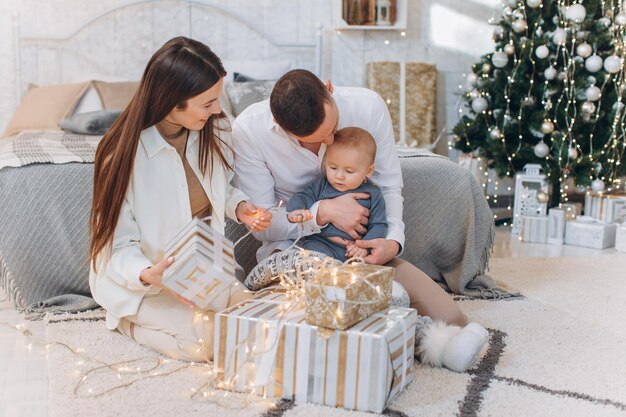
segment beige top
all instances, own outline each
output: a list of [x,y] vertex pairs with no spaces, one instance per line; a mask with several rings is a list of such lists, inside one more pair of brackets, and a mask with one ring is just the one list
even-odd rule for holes
[[159,132],[167,142],[175,148],[179,155],[183,164],[188,185],[190,205],[192,213],[192,217],[197,217],[202,218],[211,215],[211,204],[198,178],[195,174],[188,161],[185,154],[189,131],[181,126],[163,120],[156,125]]

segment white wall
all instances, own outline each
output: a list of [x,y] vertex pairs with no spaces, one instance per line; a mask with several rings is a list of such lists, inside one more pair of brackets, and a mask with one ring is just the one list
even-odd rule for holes
[[[257,23],[262,29],[278,38],[301,42],[313,42],[317,21],[324,25],[326,63],[325,72],[336,85],[363,85],[365,64],[370,61],[389,60],[422,61],[436,64],[439,72],[437,107],[438,131],[446,124],[450,129],[457,120],[456,95],[461,76],[480,55],[492,49],[492,29],[486,21],[496,13],[496,0],[408,0],[408,22],[405,36],[401,36],[401,31],[343,31],[339,34],[332,27],[332,12],[334,0],[202,0],[206,3],[220,5]],[[92,18],[110,9],[133,2],[128,0],[3,0],[0,4],[0,101],[0,131],[4,129],[17,104],[14,71],[15,62],[13,48],[12,15],[20,14],[22,35],[37,37],[65,36]],[[442,153],[448,150],[444,140],[437,149]],[[248,41],[235,38],[234,43]],[[102,37],[113,35],[103,32]]]

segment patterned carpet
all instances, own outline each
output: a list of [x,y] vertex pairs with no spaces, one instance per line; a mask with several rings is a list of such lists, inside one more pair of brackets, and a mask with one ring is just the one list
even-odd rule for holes
[[[490,341],[476,366],[463,374],[417,365],[414,374],[414,381],[384,412],[390,416],[625,416],[626,411],[626,327],[623,323],[626,301],[626,255],[616,254],[585,258],[551,258],[493,259],[491,267],[492,276],[507,286],[521,291],[524,297],[507,301],[488,301],[459,298],[459,302],[470,318],[490,328]],[[105,330],[101,313],[94,312],[73,316],[57,316],[50,318],[47,328],[48,342],[61,342],[72,348],[85,350],[76,355],[60,344],[49,347],[50,416],[111,416],[115,415],[162,416],[202,416],[213,415],[245,417],[270,416],[306,417],[365,416],[372,414],[286,401],[277,401],[203,388],[210,367],[199,365],[191,367],[176,361],[171,361],[150,372],[139,375],[108,368],[102,364],[137,358],[144,358],[125,367],[146,369],[155,364],[157,356],[120,335]],[[96,368],[81,385],[77,385],[87,370]]]

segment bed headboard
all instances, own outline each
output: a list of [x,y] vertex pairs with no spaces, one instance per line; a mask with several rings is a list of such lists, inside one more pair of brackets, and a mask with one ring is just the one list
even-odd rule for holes
[[183,35],[202,41],[211,47],[222,60],[261,60],[268,62],[275,60],[290,60],[294,68],[305,68],[321,76],[322,67],[322,24],[315,25],[308,42],[287,42],[277,38],[247,18],[222,5],[205,3],[191,0],[143,0],[130,3],[111,9],[92,18],[70,34],[53,38],[21,36],[19,16],[14,16],[15,62],[16,97],[19,102],[29,83],[42,85],[67,83],[97,77],[105,77],[111,80],[138,80],[150,56],[166,41],[174,36]]

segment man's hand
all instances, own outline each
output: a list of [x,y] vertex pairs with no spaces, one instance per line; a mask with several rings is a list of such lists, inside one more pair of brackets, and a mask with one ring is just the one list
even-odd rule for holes
[[289,222],[294,223],[302,223],[307,221],[313,218],[312,214],[309,210],[305,209],[300,209],[289,212],[287,215]]
[[272,214],[266,209],[259,209],[252,203],[245,201],[241,201],[236,208],[236,217],[254,232],[258,232],[266,230],[271,225]]
[[354,243],[355,242],[349,242],[346,246],[346,257],[349,258],[359,257],[364,258],[368,255],[368,250],[363,248],[361,248]]
[[368,193],[348,193],[332,199],[321,200],[319,206],[316,221],[320,225],[331,223],[336,227],[349,235],[354,239],[358,239],[367,231],[366,227],[368,223],[369,211],[355,200],[371,198]]
[[[163,260],[156,264],[152,267],[144,269],[140,275],[140,281],[146,284],[152,285],[158,287],[163,287],[162,283],[163,273],[165,269],[172,265],[175,259],[174,257],[170,257]],[[194,307],[194,304],[190,301],[182,297],[176,293],[168,289],[166,289],[172,296],[180,301],[190,307]]]
[[366,249],[371,249],[371,254],[365,257],[364,260],[366,263],[378,265],[384,265],[398,255],[400,247],[399,243],[393,240],[389,240],[380,238],[379,239],[365,240],[357,240],[355,243],[358,247]]

